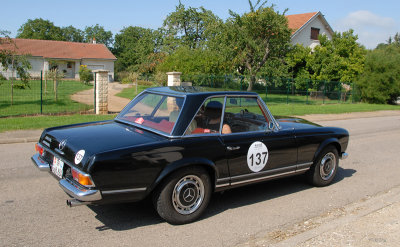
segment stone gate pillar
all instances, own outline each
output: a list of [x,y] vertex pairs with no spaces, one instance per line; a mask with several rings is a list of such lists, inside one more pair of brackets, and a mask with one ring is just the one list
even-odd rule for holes
[[95,79],[95,114],[108,114],[108,71],[104,70],[94,70],[96,78]]
[[168,76],[168,86],[179,86],[181,85],[181,81],[180,77],[182,73],[180,72],[168,72],[166,73]]

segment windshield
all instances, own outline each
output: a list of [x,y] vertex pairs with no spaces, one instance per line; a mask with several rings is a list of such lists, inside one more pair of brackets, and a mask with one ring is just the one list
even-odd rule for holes
[[117,117],[118,119],[133,123],[137,125],[144,126],[170,135],[178,118],[180,112],[183,104],[184,98],[180,97],[168,96],[150,93],[143,93],[131,102],[127,106]]

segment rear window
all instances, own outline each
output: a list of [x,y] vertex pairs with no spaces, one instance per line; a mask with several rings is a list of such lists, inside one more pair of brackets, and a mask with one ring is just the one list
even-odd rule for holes
[[169,96],[150,93],[144,93],[139,96],[130,103],[116,118],[133,124],[142,126],[162,132],[170,135],[178,119],[181,110],[183,105],[184,98],[180,97]]

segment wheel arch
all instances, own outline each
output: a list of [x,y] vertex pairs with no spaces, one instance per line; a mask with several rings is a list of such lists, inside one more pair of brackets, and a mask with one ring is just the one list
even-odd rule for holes
[[153,191],[159,185],[170,175],[176,171],[183,168],[191,166],[203,167],[206,170],[210,177],[213,190],[215,187],[216,178],[218,177],[218,171],[215,165],[212,161],[202,158],[192,158],[190,159],[183,159],[172,163],[166,166],[159,175],[153,184],[150,189],[150,191]]
[[326,147],[330,145],[334,146],[337,149],[339,156],[341,152],[341,145],[338,139],[336,138],[330,138],[325,140],[319,145],[319,146],[315,154],[314,153],[313,162],[314,160],[314,163],[317,158]]

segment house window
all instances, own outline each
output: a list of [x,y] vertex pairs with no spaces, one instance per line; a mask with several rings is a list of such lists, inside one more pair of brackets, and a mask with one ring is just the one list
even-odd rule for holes
[[318,40],[318,36],[319,36],[320,29],[316,28],[313,28],[312,26],[311,31],[311,39],[314,40]]
[[67,68],[72,68],[72,62],[68,62],[67,64]]

